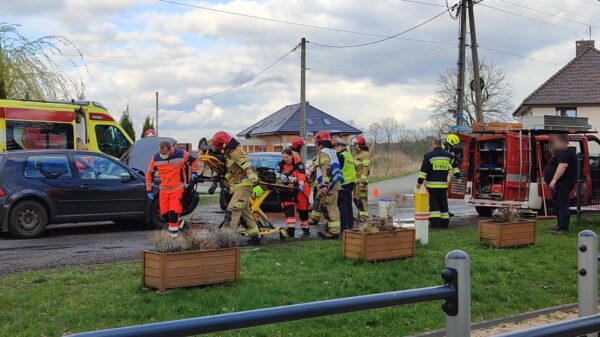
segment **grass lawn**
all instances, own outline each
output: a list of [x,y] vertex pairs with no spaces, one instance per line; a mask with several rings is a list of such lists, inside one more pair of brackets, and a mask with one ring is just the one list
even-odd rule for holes
[[[550,234],[550,222],[544,222],[538,227],[537,246],[527,248],[498,250],[475,243],[476,228],[464,228],[431,232],[429,246],[418,246],[416,258],[375,263],[362,263],[342,260],[339,241],[312,241],[277,244],[254,249],[246,247],[242,253],[241,282],[221,285],[173,290],[163,295],[140,288],[140,263],[134,262],[66,268],[21,273],[0,279],[0,336],[58,336],[67,333],[192,317],[342,297],[442,284],[440,276],[446,252],[453,249],[463,249],[471,256],[472,284],[472,321],[499,317],[540,308],[576,302],[577,292],[577,227],[573,226],[571,234],[560,236]],[[231,332],[225,336],[399,336],[444,327],[444,318],[439,302],[429,303],[334,316]]]

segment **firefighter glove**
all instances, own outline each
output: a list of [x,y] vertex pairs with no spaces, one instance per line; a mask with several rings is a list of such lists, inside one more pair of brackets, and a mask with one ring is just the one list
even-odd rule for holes
[[147,198],[150,200],[154,200],[154,196],[153,192],[148,192],[147,194]]
[[226,173],[224,177],[224,180],[227,181],[228,181],[230,177],[230,173]]
[[263,188],[262,190],[261,186],[258,185],[253,188],[253,195],[258,198],[262,197],[264,193]]

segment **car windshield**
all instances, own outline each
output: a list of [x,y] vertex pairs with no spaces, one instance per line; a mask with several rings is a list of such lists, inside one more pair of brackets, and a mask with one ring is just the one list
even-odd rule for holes
[[252,164],[255,168],[264,168],[277,169],[278,164],[281,160],[281,155],[277,153],[260,153],[249,153],[249,159]]

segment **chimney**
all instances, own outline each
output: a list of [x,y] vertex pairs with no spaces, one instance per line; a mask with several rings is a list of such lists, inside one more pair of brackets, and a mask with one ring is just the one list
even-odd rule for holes
[[576,56],[578,56],[580,55],[589,49],[595,47],[595,41],[593,40],[578,40],[580,41],[576,41]]

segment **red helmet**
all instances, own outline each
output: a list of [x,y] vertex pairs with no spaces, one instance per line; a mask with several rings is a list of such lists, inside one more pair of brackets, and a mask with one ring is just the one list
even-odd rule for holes
[[304,140],[300,137],[297,137],[297,138],[293,140],[291,144],[292,148],[297,149],[301,149],[305,144]]
[[146,130],[143,136],[143,138],[157,136],[155,130],[153,129],[149,129],[147,130]]
[[356,144],[358,144],[360,146],[366,146],[366,140],[363,135],[358,135],[353,139],[353,143]]
[[225,147],[231,142],[232,138],[229,134],[224,131],[218,131],[214,136],[212,140],[212,145],[215,151],[216,150],[221,150]]
[[319,145],[321,142],[326,141],[331,141],[331,137],[329,131],[318,131],[314,138],[316,144]]

